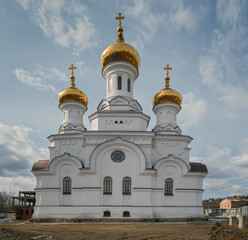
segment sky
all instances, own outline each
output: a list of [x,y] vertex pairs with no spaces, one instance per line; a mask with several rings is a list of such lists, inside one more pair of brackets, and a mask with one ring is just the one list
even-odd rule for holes
[[125,41],[135,47],[139,53],[141,60],[139,76],[134,85],[134,96],[142,106],[143,112],[151,117],[148,129],[150,131],[154,128],[156,120],[152,107],[152,97],[164,87],[166,71],[162,70],[168,63],[172,68],[170,75],[170,86],[181,94],[183,98],[182,108],[178,116],[178,122],[183,134],[193,137],[190,161],[203,163],[207,165],[209,173],[204,180],[204,188],[203,199],[231,196],[235,194],[248,195],[248,66],[248,1],[230,0],[209,1],[189,0],[185,1],[179,0],[103,0],[99,1],[89,0],[0,0],[0,77],[0,189],[31,190],[35,187],[35,179],[31,172],[32,164],[39,160],[49,158],[47,137],[52,134],[56,134],[62,121],[62,114],[58,108],[57,94],[70,85],[70,72],[68,68],[72,63],[78,68],[74,71],[76,78],[76,86],[88,96],[89,102],[88,109],[84,116],[84,125],[90,130],[88,116],[95,112],[99,103],[106,97],[106,84],[101,74],[100,57],[105,48],[116,41],[118,23],[115,19],[120,11],[125,17],[123,24]]

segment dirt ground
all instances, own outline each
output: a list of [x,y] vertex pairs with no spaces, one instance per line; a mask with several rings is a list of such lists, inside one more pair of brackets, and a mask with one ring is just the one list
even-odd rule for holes
[[[78,239],[76,240],[87,239],[96,240],[113,239],[117,240],[132,239],[142,240],[155,239],[178,240],[219,240],[223,239],[227,240],[231,239],[236,240],[248,239],[248,235],[242,235],[243,231],[241,234],[237,228],[234,237],[228,238],[219,234],[224,233],[228,227],[227,223],[218,225],[211,223],[171,223],[173,224],[167,223],[81,223],[77,224],[73,223],[31,223],[27,222],[22,222],[6,223],[0,224],[0,239],[11,240],[32,240],[37,239],[41,240],[46,239],[69,240]],[[232,231],[231,229],[228,234]]]

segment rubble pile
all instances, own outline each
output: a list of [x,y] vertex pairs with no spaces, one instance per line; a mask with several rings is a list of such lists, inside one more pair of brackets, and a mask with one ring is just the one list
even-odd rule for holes
[[248,233],[246,233],[237,228],[222,224],[217,222],[211,227],[209,232],[208,235],[210,235],[209,240],[248,240]]
[[36,239],[34,238],[38,236],[37,235],[33,233],[24,232],[20,232],[9,228],[1,228],[0,231],[0,239],[9,240],[25,240]]

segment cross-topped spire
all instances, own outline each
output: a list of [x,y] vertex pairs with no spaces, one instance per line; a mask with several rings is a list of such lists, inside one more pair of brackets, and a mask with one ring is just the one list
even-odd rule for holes
[[71,87],[75,87],[75,80],[74,71],[73,70],[77,68],[72,65],[74,64],[71,64],[71,67],[67,68],[72,71],[71,74],[70,78],[71,80]]
[[73,66],[73,64],[70,65],[72,66],[67,69],[72,70],[71,75],[73,76],[74,75],[74,71],[73,70],[77,68]]
[[165,79],[166,81],[165,87],[168,88],[169,88],[169,81],[170,79],[169,74],[169,70],[172,70],[172,67],[169,67],[169,64],[167,64],[167,67],[164,67],[164,70],[167,70],[167,74]]
[[125,18],[123,15],[122,17],[120,12],[118,17],[116,17],[116,20],[119,20],[119,26],[121,27],[122,22],[121,21],[122,19],[126,19]]
[[166,68],[165,66],[164,69],[165,70],[167,70],[167,76],[165,77],[169,77],[169,70],[172,70],[171,66],[170,68],[168,63]]

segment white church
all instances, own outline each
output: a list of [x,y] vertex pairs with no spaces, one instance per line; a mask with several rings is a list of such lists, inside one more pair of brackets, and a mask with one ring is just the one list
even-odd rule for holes
[[156,116],[156,124],[151,132],[147,130],[150,118],[142,111],[142,107],[133,95],[135,82],[139,74],[140,58],[137,50],[124,41],[121,21],[124,17],[119,14],[117,18],[119,22],[117,42],[110,45],[103,51],[101,58],[102,75],[106,82],[106,98],[101,101],[95,113],[88,117],[92,128],[88,131],[84,125],[84,115],[87,110],[88,99],[85,93],[75,87],[74,65],[71,65],[71,86],[59,93],[58,99],[63,118],[58,134],[50,135],[48,138],[51,144],[49,148],[50,154],[50,160],[40,160],[33,165],[32,172],[36,177],[36,205],[34,210],[33,219],[52,219],[56,218],[77,219],[146,219],[199,218],[203,217],[202,199],[203,187],[203,180],[207,173],[207,168],[204,164],[190,162],[190,150],[189,145],[192,140],[191,136],[183,135],[177,123],[177,115],[181,109],[182,97],[178,92],[169,87],[169,69],[169,65],[165,68],[167,72],[165,87],[153,97],[153,110]]

